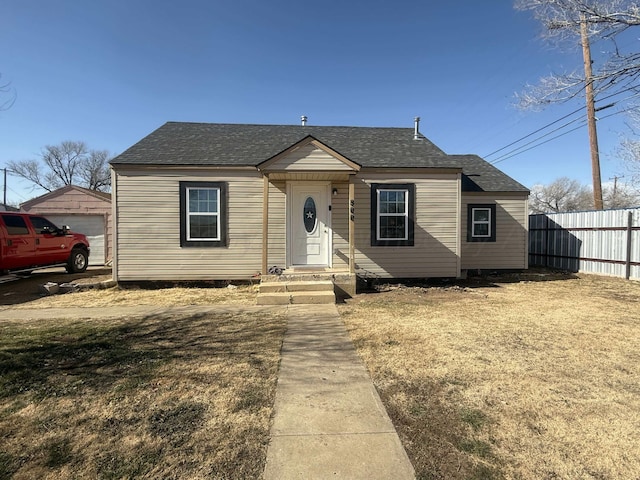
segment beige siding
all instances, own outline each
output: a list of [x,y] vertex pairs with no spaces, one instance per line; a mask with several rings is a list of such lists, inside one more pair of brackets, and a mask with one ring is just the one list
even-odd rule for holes
[[[528,246],[528,236],[527,227],[528,223],[527,200],[527,195],[509,194],[463,193],[462,198],[461,226],[462,248],[462,269],[518,269],[527,268]],[[496,242],[467,242],[467,205],[472,204],[496,204]]]
[[332,185],[332,190],[337,188],[337,194],[331,196],[331,204],[332,208],[331,215],[331,225],[333,233],[332,242],[333,240],[333,254],[332,258],[333,268],[339,270],[346,270],[349,266],[349,228],[348,183],[334,183]]
[[[119,281],[248,279],[261,271],[263,182],[259,172],[214,170],[199,172],[185,169],[172,171],[126,170],[117,172],[115,186],[117,203],[114,207],[117,217],[117,248],[119,253],[115,274]],[[526,229],[526,197],[522,195],[463,194],[461,206],[458,175],[454,173],[380,174],[364,172],[352,178],[355,185],[355,237],[357,274],[387,278],[420,277],[456,277],[460,268],[525,268],[527,256]],[[221,248],[180,247],[179,181],[226,181],[229,187],[228,220],[229,246]],[[416,222],[414,247],[371,247],[370,221],[371,183],[413,183],[416,187]],[[286,180],[270,182],[268,265],[286,266]],[[331,186],[338,191],[331,198],[331,220],[333,249],[332,262],[335,269],[348,268],[349,227],[348,182],[334,181]],[[467,203],[497,203],[497,243],[466,243]]]
[[269,166],[269,170],[302,171],[352,171],[351,167],[319,148],[311,144],[298,149]]
[[[355,179],[356,222],[356,268],[358,274],[390,278],[454,277],[458,276],[458,225],[459,213],[458,176],[454,174],[424,174],[418,175],[368,174]],[[370,215],[371,194],[370,183],[413,183],[416,187],[416,218],[414,247],[393,247],[371,246]]]
[[[122,171],[117,172],[116,192],[117,238],[118,261],[115,276],[118,281],[240,279],[249,278],[261,270],[262,239],[262,206],[263,184],[260,174],[256,172],[204,171],[197,173],[188,170],[160,171]],[[228,228],[229,246],[220,248],[192,247],[180,247],[179,181],[228,181]]]
[[269,267],[273,266],[286,267],[286,185],[285,181],[277,181],[270,184],[269,193],[269,222],[268,229],[269,233],[268,246],[268,261],[267,263]]

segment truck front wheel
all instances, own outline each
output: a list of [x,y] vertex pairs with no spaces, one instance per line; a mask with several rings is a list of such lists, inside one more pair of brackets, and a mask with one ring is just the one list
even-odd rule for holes
[[67,263],[66,269],[68,273],[80,273],[84,272],[87,268],[88,264],[88,256],[86,251],[80,248],[76,248],[72,250]]

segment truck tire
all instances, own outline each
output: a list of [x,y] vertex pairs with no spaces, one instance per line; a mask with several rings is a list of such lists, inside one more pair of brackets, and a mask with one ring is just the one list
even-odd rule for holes
[[74,248],[71,253],[67,262],[66,269],[68,273],[80,273],[84,272],[87,268],[88,264],[88,257],[87,253],[84,249],[80,248]]

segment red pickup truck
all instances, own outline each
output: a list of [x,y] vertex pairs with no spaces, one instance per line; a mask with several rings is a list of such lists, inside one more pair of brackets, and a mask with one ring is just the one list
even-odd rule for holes
[[49,266],[65,266],[69,273],[77,273],[86,271],[90,249],[89,243],[85,235],[70,232],[67,226],[60,228],[42,216],[21,213],[5,212],[0,212],[0,273],[11,271],[29,271],[37,268]]

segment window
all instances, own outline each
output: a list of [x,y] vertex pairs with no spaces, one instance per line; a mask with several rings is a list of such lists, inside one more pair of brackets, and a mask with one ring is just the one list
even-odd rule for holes
[[227,230],[226,226],[227,216],[226,208],[227,184],[222,182],[180,182],[180,209],[181,223],[180,227],[181,241],[181,246],[186,247],[194,246],[199,247],[205,246],[218,247],[227,245]]
[[55,234],[59,231],[58,227],[44,217],[30,217],[31,222],[37,234]]
[[496,222],[495,218],[496,208],[495,204],[468,204],[468,228],[467,241],[472,242],[496,242]]
[[2,215],[2,216],[8,235],[25,235],[29,234],[29,230],[23,217],[18,215]]
[[371,246],[414,246],[415,195],[415,184],[371,184]]

